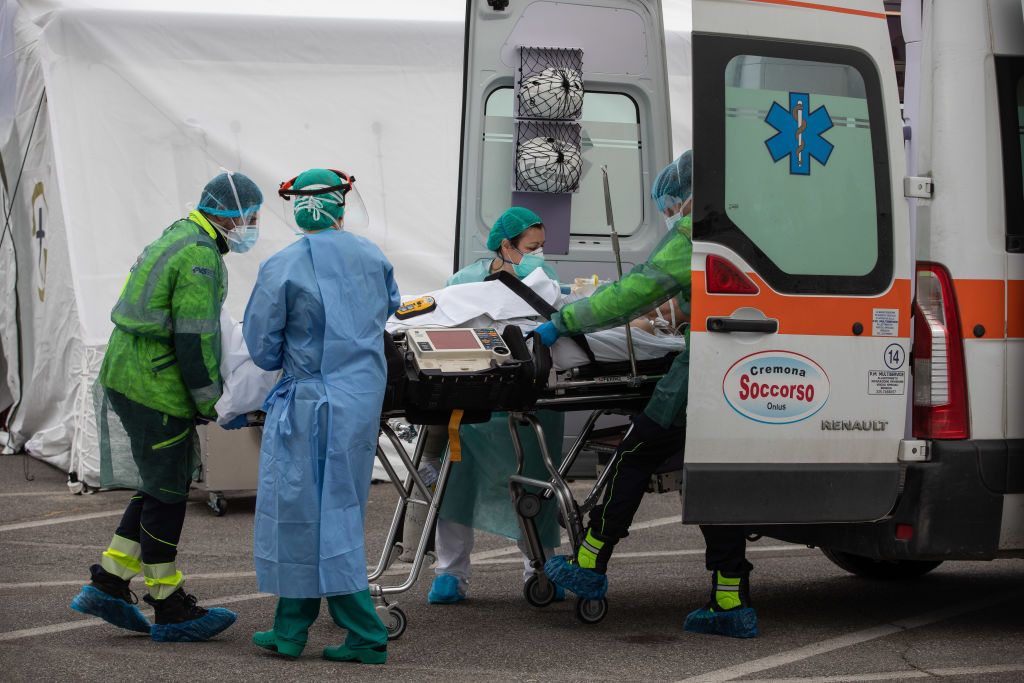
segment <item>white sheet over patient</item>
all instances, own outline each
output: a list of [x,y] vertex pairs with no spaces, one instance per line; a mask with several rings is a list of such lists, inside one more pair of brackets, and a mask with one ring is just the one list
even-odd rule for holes
[[[392,333],[415,327],[493,327],[502,331],[506,325],[515,324],[525,332],[530,331],[544,321],[533,308],[499,280],[454,285],[428,293],[402,298],[406,301],[425,296],[433,296],[438,306],[431,312],[401,321],[393,317],[388,320],[386,327]],[[621,327],[588,334],[586,337],[597,361],[606,362],[628,360],[628,354],[625,329]],[[670,353],[682,351],[685,345],[683,337],[652,335],[642,330],[632,329],[635,356],[639,361],[660,358]],[[579,297],[572,295],[562,295],[558,283],[549,278],[538,268],[523,280],[524,284],[557,309]],[[589,364],[587,356],[573,340],[562,338],[552,348],[552,358],[556,371]]]

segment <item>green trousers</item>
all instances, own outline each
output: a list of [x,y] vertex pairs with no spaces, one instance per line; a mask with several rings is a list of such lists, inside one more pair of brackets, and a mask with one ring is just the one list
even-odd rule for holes
[[[386,645],[388,638],[387,631],[377,615],[368,589],[354,594],[326,597],[328,609],[332,619],[337,626],[349,630],[344,644],[351,649],[370,649]],[[280,597],[278,601],[275,614],[274,633],[277,638],[305,646],[308,636],[308,629],[317,619],[321,606],[321,598],[288,598]]]

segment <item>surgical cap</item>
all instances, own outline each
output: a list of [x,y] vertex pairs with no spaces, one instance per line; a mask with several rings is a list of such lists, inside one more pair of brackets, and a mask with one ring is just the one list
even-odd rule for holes
[[511,207],[502,214],[494,223],[489,233],[486,245],[489,250],[495,251],[500,248],[502,240],[507,239],[512,240],[531,227],[542,224],[542,221],[538,215],[528,209],[521,207]]
[[[344,216],[344,196],[340,190],[326,194],[294,197],[294,214],[297,225],[304,230],[317,231],[333,227],[338,219]],[[316,168],[301,173],[294,182],[292,188],[296,190],[330,187],[342,184],[342,178],[330,169]]]
[[234,173],[230,174],[225,172],[218,175],[208,182],[204,188],[197,209],[211,215],[227,217],[238,217],[251,214],[259,209],[263,201],[262,193],[256,184],[248,177],[241,173]]
[[651,195],[661,212],[673,206],[685,202],[692,195],[692,177],[693,173],[692,156],[692,150],[688,150],[664,168],[657,176],[652,186]]

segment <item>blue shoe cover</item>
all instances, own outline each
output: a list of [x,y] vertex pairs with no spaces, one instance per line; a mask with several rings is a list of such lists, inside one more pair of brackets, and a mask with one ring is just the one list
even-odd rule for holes
[[684,625],[684,630],[695,633],[721,635],[736,638],[752,638],[759,635],[758,622],[755,610],[749,607],[745,607],[723,612],[716,612],[706,608],[699,609],[692,612],[687,616]]
[[84,585],[78,595],[72,600],[70,607],[79,612],[98,617],[115,626],[140,633],[150,633],[150,623],[142,613],[138,607],[123,600],[110,595],[90,585]]
[[589,600],[600,600],[606,596],[608,584],[607,577],[593,570],[583,568],[569,562],[569,556],[554,556],[545,563],[544,570],[548,578],[558,587],[571,591],[581,598]]
[[215,607],[208,609],[207,613],[200,618],[175,624],[153,624],[151,628],[151,636],[154,641],[161,642],[200,642],[209,640],[229,627],[234,623],[237,617],[236,613],[224,608]]
[[464,600],[465,596],[460,589],[458,577],[450,574],[442,574],[435,577],[427,597],[428,604],[455,604]]

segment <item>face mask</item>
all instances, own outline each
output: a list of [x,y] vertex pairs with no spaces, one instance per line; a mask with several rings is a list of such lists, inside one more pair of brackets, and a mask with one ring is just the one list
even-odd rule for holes
[[248,251],[256,244],[259,234],[259,228],[255,225],[249,225],[244,227],[238,227],[225,233],[224,235],[227,242],[229,250],[235,253],[244,253]]
[[522,280],[536,269],[544,266],[544,262],[543,249],[541,248],[529,253],[525,253],[514,247],[513,248],[522,255],[521,261],[517,264],[513,264],[513,269],[516,275]]
[[667,231],[670,232],[674,230],[677,223],[681,217],[680,215],[673,215],[665,218],[665,222]]

